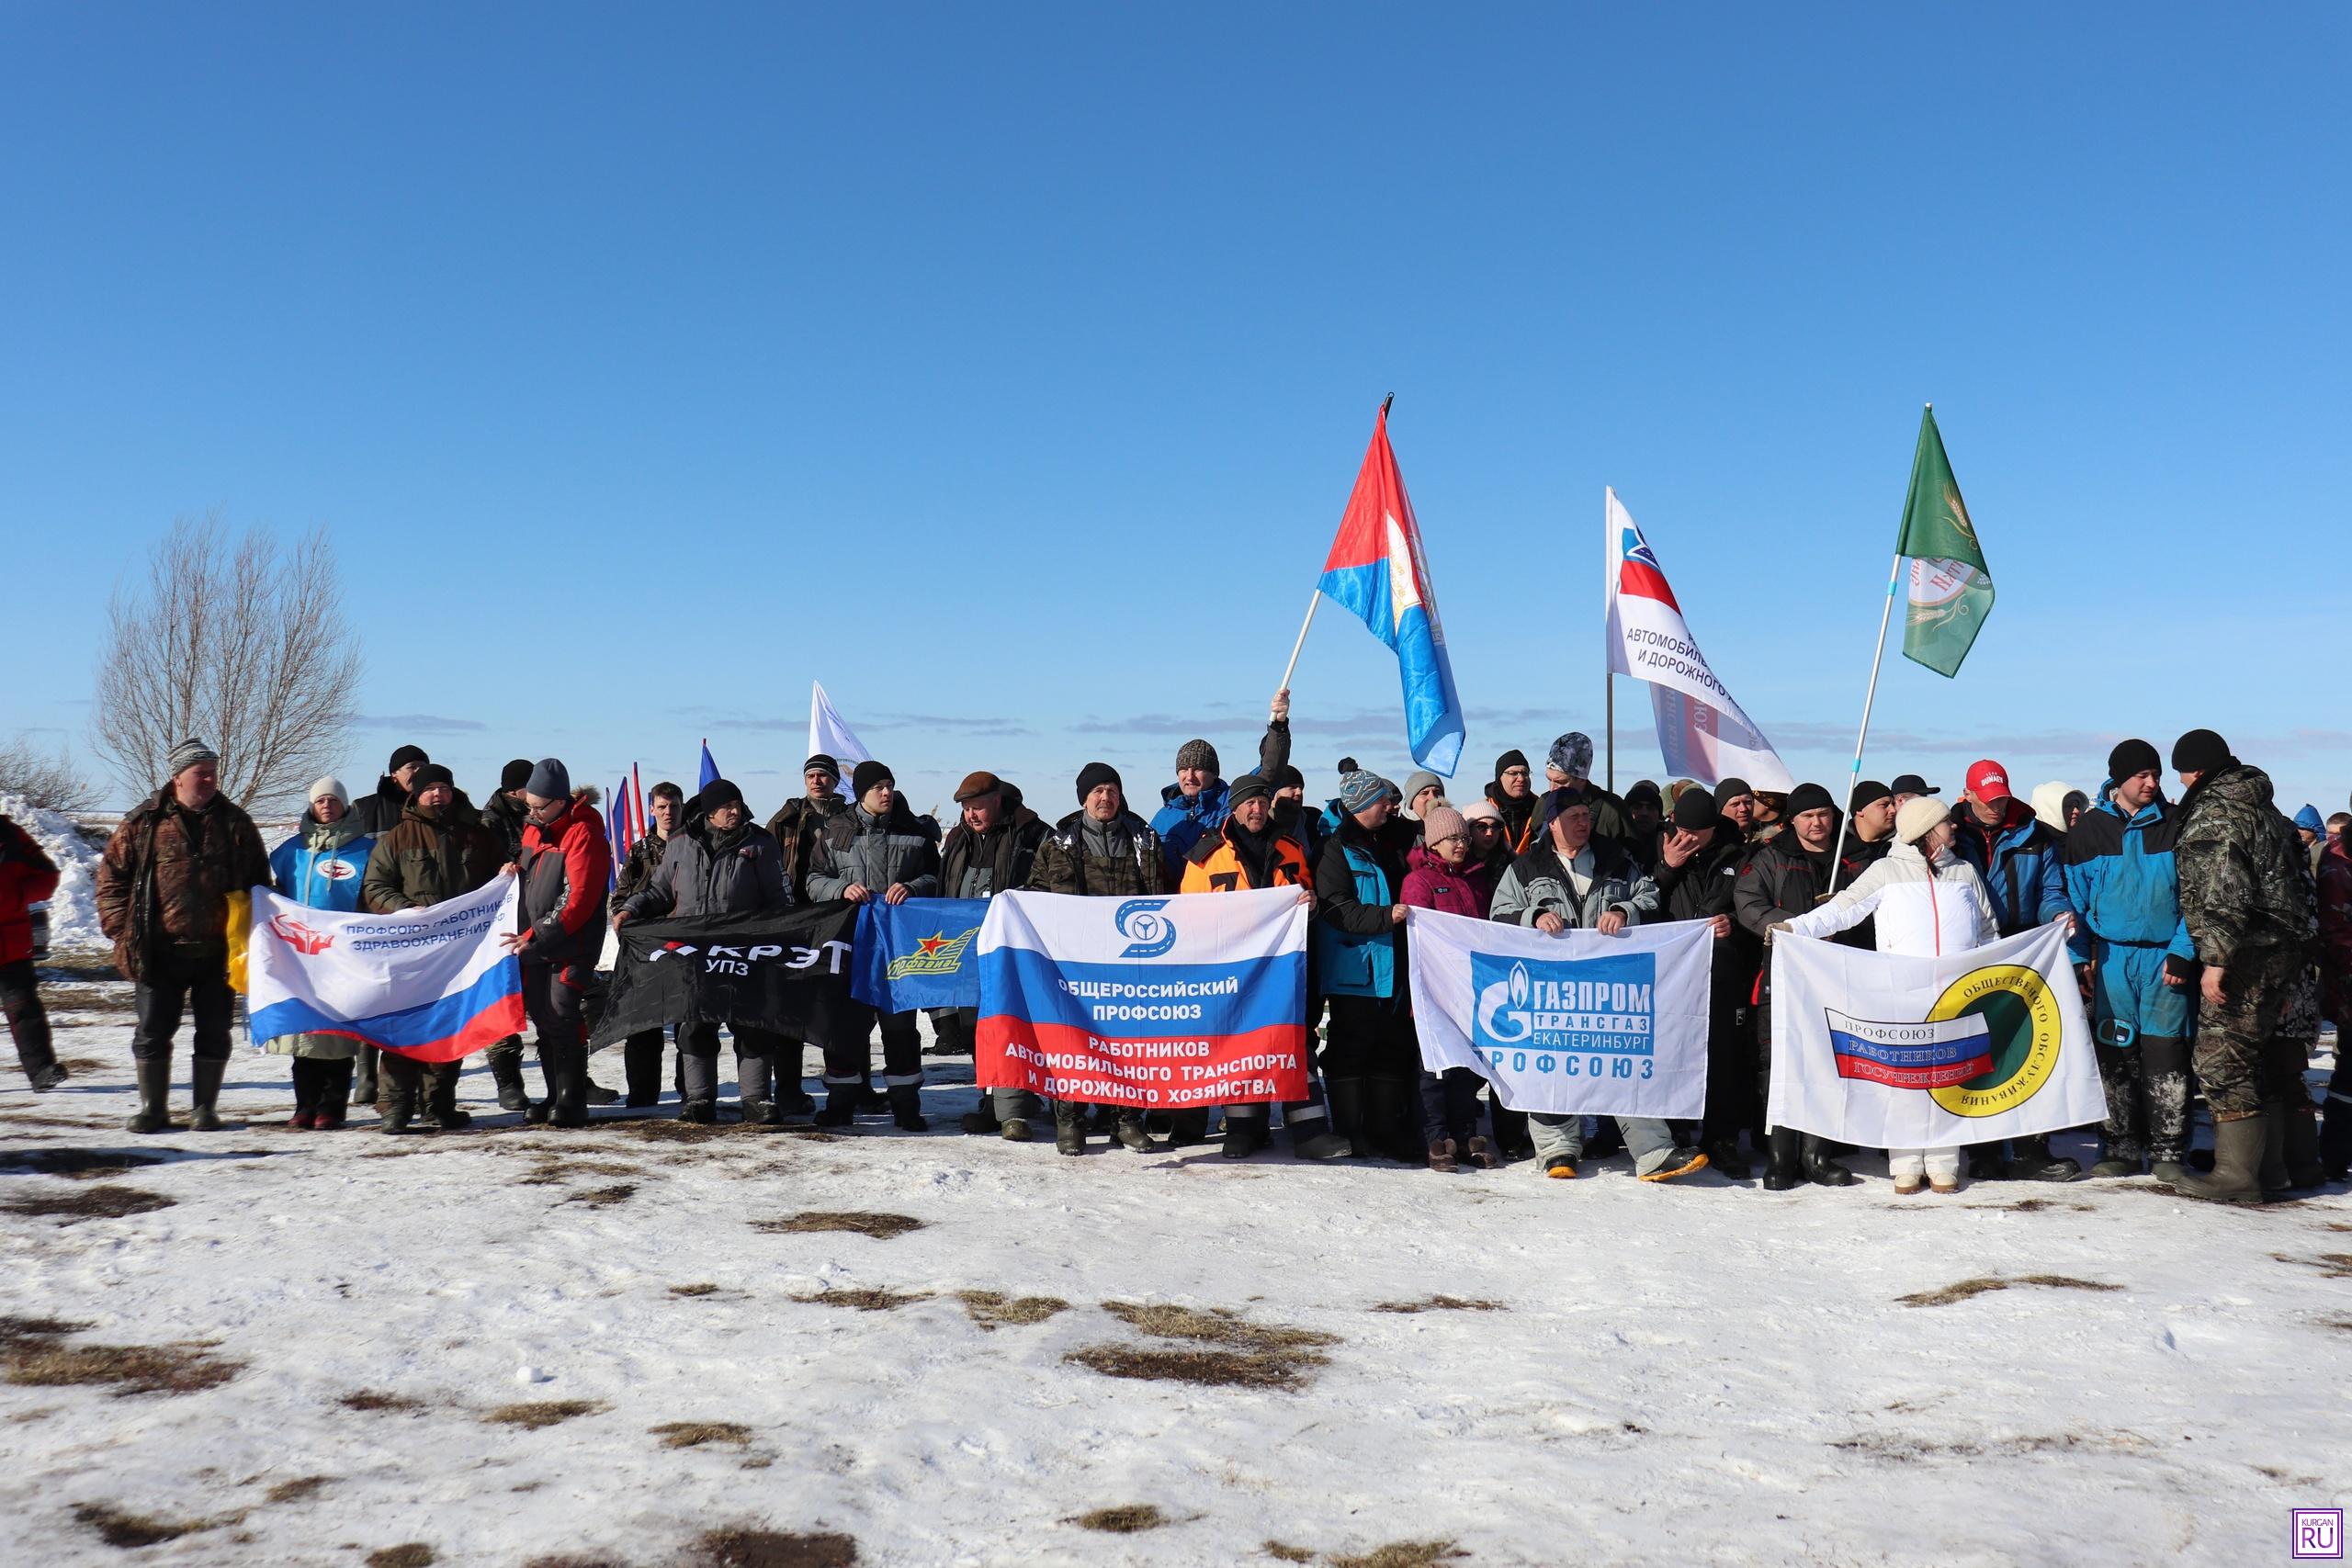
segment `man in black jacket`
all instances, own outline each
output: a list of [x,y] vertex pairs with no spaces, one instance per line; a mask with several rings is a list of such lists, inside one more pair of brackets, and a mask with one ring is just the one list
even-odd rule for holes
[[[1730,1179],[1746,1179],[1750,1168],[1737,1148],[1741,1128],[1752,1122],[1750,1089],[1754,1080],[1753,1045],[1747,1030],[1747,1010],[1758,966],[1762,943],[1733,919],[1733,897],[1747,847],[1721,818],[1712,795],[1702,789],[1690,789],[1677,801],[1672,825],[1661,840],[1654,876],[1667,920],[1707,920],[1714,938],[1710,985],[1707,1093],[1699,1142],[1712,1168]],[[1690,1141],[1678,1126],[1678,1140]]]
[[408,803],[415,772],[431,761],[424,749],[411,743],[397,748],[391,754],[385,775],[381,776],[376,792],[353,802],[350,809],[363,834],[382,835],[398,826]]
[[[608,898],[608,915],[618,918],[631,897],[650,885],[684,814],[685,803],[682,787],[673,781],[660,781],[647,795],[648,830],[630,847]],[[660,1102],[661,1065],[667,1031],[658,1028],[635,1032],[627,1037],[623,1046],[627,1107],[634,1109],[651,1107]],[[682,1054],[678,1069],[678,1085],[683,1099],[684,1089],[684,1061]],[[814,1108],[805,1094],[798,1095],[803,1111]],[[520,1085],[518,1040],[516,1082]],[[502,1079],[502,1104],[504,1100],[504,1086]]]
[[[967,776],[954,794],[961,817],[942,841],[941,897],[985,899],[1027,885],[1037,849],[1050,829],[1023,802],[1019,790],[984,770]],[[978,1134],[997,1133],[1010,1141],[1026,1141],[1039,1108],[1035,1096],[1019,1088],[1001,1088],[981,1092],[977,1108],[961,1118],[965,1132]],[[931,1013],[939,1055],[970,1055],[974,1051],[978,1008],[939,1009]]]

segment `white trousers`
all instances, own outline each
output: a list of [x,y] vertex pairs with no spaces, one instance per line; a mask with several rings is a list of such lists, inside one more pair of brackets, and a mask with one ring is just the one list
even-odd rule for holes
[[1934,1181],[1949,1184],[1958,1180],[1962,1151],[1958,1145],[1929,1149],[1889,1149],[1890,1175],[1899,1182],[1916,1182],[1924,1177]]

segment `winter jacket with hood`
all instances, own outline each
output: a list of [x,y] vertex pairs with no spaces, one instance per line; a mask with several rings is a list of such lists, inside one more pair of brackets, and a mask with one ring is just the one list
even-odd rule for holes
[[1262,889],[1279,886],[1312,887],[1312,877],[1304,849],[1295,838],[1283,833],[1270,819],[1262,833],[1252,835],[1230,816],[1214,833],[1202,837],[1185,860],[1179,890],[1186,894]]
[[626,900],[630,918],[650,919],[781,909],[791,906],[794,895],[784,874],[781,854],[775,838],[763,828],[746,821],[726,833],[711,828],[707,818],[699,817],[668,840],[661,863],[645,885]]
[[962,897],[968,874],[977,868],[984,874],[987,896],[1024,887],[1030,881],[1036,852],[1050,831],[1046,823],[1023,803],[1018,791],[1008,785],[1001,790],[1002,816],[995,828],[977,834],[959,818],[947,831],[941,846],[941,897]]
[[649,831],[638,839],[616,871],[607,901],[609,913],[617,913],[627,907],[628,899],[650,884],[660,866],[673,838],[665,838],[657,831]]
[[273,883],[268,855],[252,818],[224,795],[217,795],[201,812],[191,812],[179,806],[168,783],[125,817],[110,840],[98,869],[96,899],[103,931],[113,942],[115,964],[126,979],[144,979],[148,961],[165,946],[220,951],[225,964],[229,895]]
[[1399,902],[1408,870],[1407,854],[1417,840],[1417,825],[1397,815],[1378,829],[1366,829],[1351,815],[1342,815],[1314,869],[1316,908],[1311,931],[1312,961],[1322,994],[1396,998],[1401,1004],[1409,994],[1408,980],[1408,951],[1403,927],[1393,923],[1391,911]]
[[488,801],[480,810],[481,823],[499,837],[503,852],[502,864],[514,861],[519,855],[527,817],[527,806],[509,796],[505,792],[493,790]]
[[806,881],[814,863],[816,839],[826,823],[851,810],[851,804],[844,796],[831,794],[812,799],[805,795],[786,801],[764,826],[776,840],[787,880],[798,903],[810,900]]
[[321,823],[313,811],[306,810],[294,833],[271,851],[270,863],[275,891],[309,908],[356,913],[363,908],[364,878],[376,838],[363,830],[348,808],[334,823]]
[[2159,795],[2127,819],[2122,807],[2111,799],[2111,781],[2101,788],[2097,804],[2080,815],[2064,840],[2063,872],[2068,906],[2078,915],[2077,930],[2069,945],[2075,963],[2091,961],[2109,944],[2164,948],[2186,963],[2196,960],[2196,947],[2181,912],[2176,848],[2180,821],[2179,811]]
[[582,987],[601,953],[605,928],[600,915],[610,881],[610,844],[602,817],[592,803],[593,792],[581,789],[549,821],[528,823],[517,865],[522,884],[521,912],[527,941],[516,951],[522,961],[548,964],[566,972],[566,983]]
[[362,900],[368,911],[380,914],[427,908],[478,889],[495,877],[505,862],[498,835],[481,823],[477,813],[459,799],[431,814],[411,801],[397,826],[377,838],[366,869]]
[[1590,859],[1582,895],[1548,832],[1534,848],[1516,859],[1498,882],[1491,905],[1490,919],[1532,927],[1544,913],[1555,914],[1571,928],[1593,930],[1603,914],[1615,910],[1631,925],[1656,919],[1660,907],[1657,884],[1634,865],[1630,855],[1618,841],[1595,835],[1586,845]]
[[1787,923],[1793,933],[1823,939],[1845,931],[1867,918],[1873,919],[1877,950],[1882,953],[1912,956],[1930,956],[1969,951],[1996,938],[1996,912],[1983,879],[1972,863],[1947,852],[1931,864],[1917,844],[1896,844],[1851,885],[1826,904]]
[[828,818],[819,832],[806,885],[810,902],[842,898],[848,886],[860,884],[878,895],[894,884],[904,884],[913,898],[939,897],[939,856],[936,847],[903,798],[894,795],[888,818],[873,818],[861,805]]
[[1029,886],[1034,890],[1081,896],[1151,896],[1170,891],[1160,838],[1138,816],[1123,809],[1109,824],[1094,824],[1082,808],[1061,819],[1039,846],[1034,858]]
[[2183,795],[2175,853],[2182,913],[2201,962],[2225,969],[2290,964],[2294,953],[2309,954],[2315,942],[2316,921],[2308,853],[2290,818],[2278,810],[2267,773],[2234,761],[2200,777]]
[[2030,805],[2012,796],[2006,801],[2001,821],[1987,830],[1964,803],[1954,810],[1952,852],[1974,866],[1985,883],[1997,915],[1998,935],[2012,935],[2039,927],[2069,912],[2063,874],[2062,839],[2038,819]]
[[[1149,825],[1161,840],[1170,886],[1181,881],[1185,860],[1195,844],[1224,823],[1229,814],[1228,782],[1219,777],[1208,781],[1195,796],[1184,797],[1180,785],[1172,783],[1161,789],[1162,805]],[[1260,742],[1257,775],[1270,779],[1290,761],[1290,734],[1287,719],[1271,720]]]
[[59,884],[60,872],[31,835],[8,818],[0,815],[0,965],[28,960],[33,952],[30,906],[51,897]]
[[1410,907],[1481,919],[1488,918],[1496,884],[1495,873],[1473,857],[1458,869],[1448,865],[1423,844],[1416,842],[1408,853],[1408,869],[1399,901]]
[[2346,854],[2342,835],[2333,835],[2325,840],[2317,883],[2322,970],[2325,985],[2325,1006],[2328,1017],[2343,1031],[2352,1030],[2352,855]]
[[380,776],[376,792],[351,802],[350,812],[364,831],[375,837],[391,831],[399,823],[409,802],[409,792],[401,785],[396,778],[388,773]]
[[[1830,886],[1822,886],[1831,850],[1808,854],[1793,831],[1778,834],[1770,842],[1750,846],[1736,877],[1732,912],[1736,922],[1759,943],[1770,925],[1814,912],[1827,894],[1853,885],[1870,866],[1891,852],[1888,840],[1867,845],[1849,838]],[[1872,945],[1858,927],[1837,939],[1843,944],[1866,949]]]

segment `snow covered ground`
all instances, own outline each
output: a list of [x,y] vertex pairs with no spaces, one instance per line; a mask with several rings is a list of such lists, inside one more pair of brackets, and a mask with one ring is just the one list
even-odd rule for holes
[[[52,985],[72,1084],[38,1099],[0,1056],[0,1562],[212,1563],[1383,1564],[2259,1563],[2286,1561],[2290,1508],[2352,1503],[2352,1202],[2343,1192],[2246,1213],[2172,1199],[2145,1184],[1980,1185],[1956,1198],[1896,1200],[1874,1160],[1864,1187],[1774,1195],[1712,1177],[1647,1187],[1613,1160],[1566,1184],[1523,1168],[1450,1178],[1394,1167],[1095,1150],[1082,1161],[953,1131],[970,1089],[935,1086],[931,1136],[599,1128],[550,1133],[492,1112],[469,1134],[291,1134],[286,1063],[241,1053],[224,1102],[232,1131],[138,1139],[119,1130],[130,1099],[126,989],[78,973]],[[809,1213],[905,1216],[903,1235],[770,1227]],[[1159,1529],[1099,1534],[1078,1517],[1128,1504],[1159,1508]],[[1218,1386],[1114,1376],[1096,1368],[1292,1380],[1292,1386]],[[989,1327],[967,1291],[1063,1302]],[[2058,1277],[1907,1305],[1955,1283]],[[969,1062],[933,1063],[967,1086]]]

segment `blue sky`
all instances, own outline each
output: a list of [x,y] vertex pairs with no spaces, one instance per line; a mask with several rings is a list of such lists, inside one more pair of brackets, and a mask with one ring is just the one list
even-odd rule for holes
[[[2093,784],[2112,739],[2214,726],[2299,802],[2340,808],[2352,784],[2352,723],[2334,696],[2352,633],[2332,586],[2347,493],[2346,9],[2340,6],[1221,7],[73,6],[0,8],[0,519],[10,591],[0,728],[80,746],[107,592],[176,514],[334,530],[368,660],[345,776],[363,787],[398,742],[420,741],[477,791],[508,755],[560,753],[582,781],[685,773],[702,737],[763,813],[797,783],[812,676],[926,807],[970,768],[994,767],[1057,816],[1080,763],[1102,756],[1148,795],[1196,732],[1241,771],[1385,392],[1470,716],[1463,798],[1500,750],[1602,725],[1597,535],[1605,483],[1644,525],[1712,661],[1801,777],[1844,776],[1921,404],[1932,400],[2000,592],[1990,625],[1956,681],[1889,659],[1867,774],[1917,768],[1951,787],[1971,757]],[[1394,660],[1327,606],[1295,681],[1302,764],[1320,792],[1343,750],[1402,777]],[[1657,769],[1641,689],[1621,681],[1618,784]]]

